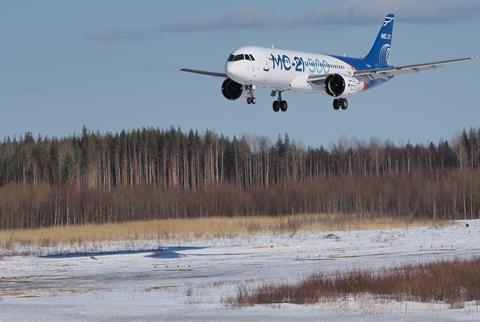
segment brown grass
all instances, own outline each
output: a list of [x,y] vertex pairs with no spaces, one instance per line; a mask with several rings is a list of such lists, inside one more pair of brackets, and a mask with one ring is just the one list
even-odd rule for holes
[[356,217],[349,215],[337,215],[313,214],[311,215],[298,215],[274,217],[260,216],[236,217],[221,217],[190,219],[170,219],[94,225],[72,226],[53,227],[41,229],[20,229],[0,231],[0,248],[9,249],[19,246],[52,246],[77,243],[127,240],[138,240],[192,238],[228,237],[266,233],[284,233],[293,234],[299,232],[340,230],[383,229],[418,226],[424,226],[443,225],[448,223],[428,220],[411,220],[388,218],[377,218],[371,219]]
[[253,289],[239,288],[236,297],[227,299],[227,303],[237,305],[246,305],[280,303],[311,304],[316,303],[323,299],[333,299],[342,298],[348,295],[356,295],[367,293],[383,298],[426,302],[437,301],[442,301],[450,304],[454,307],[461,307],[465,301],[480,301],[480,258],[470,260],[443,261],[419,265],[412,265],[375,272],[369,271],[352,271],[332,276],[328,276],[321,274],[316,274],[305,280],[295,284],[266,284],[258,288]]

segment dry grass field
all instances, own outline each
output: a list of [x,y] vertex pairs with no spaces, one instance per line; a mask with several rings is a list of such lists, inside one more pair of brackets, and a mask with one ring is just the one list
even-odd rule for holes
[[393,299],[403,301],[407,300],[425,302],[443,301],[457,308],[463,307],[465,301],[480,301],[480,258],[467,260],[442,261],[424,264],[410,265],[396,268],[384,269],[380,271],[352,271],[345,273],[337,273],[331,276],[320,274],[316,274],[305,280],[295,284],[266,284],[258,288],[248,290],[243,287],[239,288],[236,297],[227,299],[227,304],[240,305],[269,304],[276,303],[312,304],[324,299],[346,298],[350,294],[355,296],[366,293],[372,294],[381,298]]
[[140,221],[110,224],[54,227],[42,229],[26,229],[4,230],[0,231],[0,247],[8,249],[18,246],[53,246],[57,245],[92,242],[159,239],[157,240],[229,237],[267,233],[276,234],[294,234],[298,232],[340,230],[350,230],[381,229],[424,226],[444,225],[448,222],[440,221],[395,219],[387,217],[371,218],[364,218],[346,215],[311,214],[313,215],[296,215],[276,217],[257,216],[241,217],[220,217],[189,219],[171,219],[147,221]]

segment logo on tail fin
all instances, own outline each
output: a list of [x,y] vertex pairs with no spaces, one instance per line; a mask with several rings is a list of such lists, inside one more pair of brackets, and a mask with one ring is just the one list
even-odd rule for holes
[[384,65],[390,65],[391,50],[391,46],[389,44],[385,44],[381,49],[379,53],[379,62]]
[[393,21],[394,21],[395,18],[390,16],[387,16],[385,19],[383,26],[384,27],[385,27]]

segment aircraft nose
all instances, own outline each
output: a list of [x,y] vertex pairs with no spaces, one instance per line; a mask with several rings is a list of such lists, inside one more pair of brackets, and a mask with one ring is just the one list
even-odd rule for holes
[[238,78],[240,75],[240,71],[239,64],[237,64],[229,62],[226,66],[226,72],[228,76],[232,79]]

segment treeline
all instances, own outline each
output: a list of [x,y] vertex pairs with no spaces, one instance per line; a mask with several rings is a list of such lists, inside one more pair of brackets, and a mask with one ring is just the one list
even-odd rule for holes
[[27,228],[72,225],[91,223],[106,223],[167,218],[189,218],[219,216],[267,215],[273,216],[302,213],[317,213],[350,214],[366,220],[378,216],[389,216],[410,219],[419,218],[448,219],[465,219],[480,218],[480,172],[467,169],[464,170],[450,170],[436,177],[423,175],[418,172],[409,176],[341,176],[303,182],[294,182],[251,189],[244,189],[228,184],[202,188],[195,191],[179,189],[159,189],[153,186],[120,187],[114,190],[82,189],[69,185],[52,186],[44,185],[39,186],[12,184],[0,188],[0,228]]
[[389,142],[371,141],[367,143],[343,140],[329,148],[305,148],[285,135],[272,144],[267,138],[228,138],[208,131],[203,134],[191,131],[185,133],[178,129],[145,129],[127,132],[101,134],[91,132],[84,128],[81,135],[64,138],[35,138],[29,133],[20,138],[6,138],[0,145],[0,229],[41,227],[163,218],[189,218],[211,216],[270,215],[304,213],[344,213],[366,218],[387,215],[394,216],[451,219],[458,218],[478,218],[480,214],[480,130],[473,129],[465,131],[451,142],[442,141],[437,144],[397,146]]
[[309,147],[305,148],[289,139],[288,135],[281,137],[273,144],[263,137],[226,138],[208,131],[202,135],[192,131],[185,133],[178,129],[163,130],[157,129],[144,129],[127,132],[100,134],[83,129],[81,135],[60,139],[39,137],[35,139],[29,132],[19,139],[6,138],[0,145],[0,186],[10,183],[17,183],[37,185],[51,185],[66,184],[86,188],[98,188],[102,190],[109,190],[119,187],[143,185],[153,185],[159,188],[174,188],[193,189],[226,183],[249,189],[255,187],[264,187],[290,181],[306,181],[335,176],[378,176],[410,174],[417,171],[434,175],[447,169],[478,169],[480,161],[480,130],[465,131],[451,145],[447,140],[427,146],[407,144],[399,147],[389,142],[372,141],[368,143],[356,142],[340,142],[329,149]]

